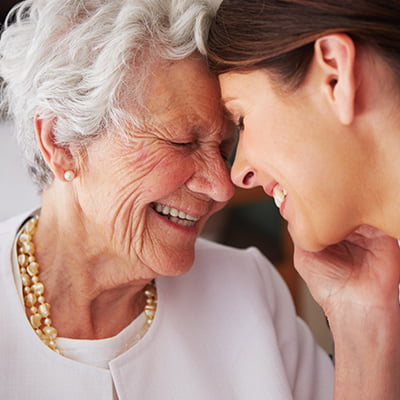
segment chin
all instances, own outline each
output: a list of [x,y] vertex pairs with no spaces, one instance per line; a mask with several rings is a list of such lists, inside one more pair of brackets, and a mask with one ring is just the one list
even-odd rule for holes
[[319,240],[313,235],[311,235],[304,230],[300,231],[294,230],[296,229],[291,229],[290,223],[288,226],[288,230],[292,240],[295,245],[305,251],[312,252],[317,252],[321,251],[325,248],[331,244],[328,243],[323,243]]
[[169,276],[178,276],[182,275],[186,273],[190,270],[193,265],[194,261],[194,250],[191,254],[187,254],[169,257],[168,262],[165,263],[161,271],[160,267],[160,275]]
[[327,247],[329,245],[323,245],[315,243],[297,243],[296,241],[296,246],[297,246],[303,250],[309,252],[316,253],[321,251]]

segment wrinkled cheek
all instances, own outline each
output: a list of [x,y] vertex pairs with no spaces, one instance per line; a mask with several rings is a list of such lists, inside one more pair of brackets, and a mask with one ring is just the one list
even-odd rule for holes
[[133,203],[132,205],[125,203],[116,211],[111,219],[110,224],[111,241],[115,250],[125,255],[130,258],[135,257],[135,254],[139,253],[143,247],[143,242],[145,235],[145,229],[146,225],[145,218],[145,212],[135,208]]

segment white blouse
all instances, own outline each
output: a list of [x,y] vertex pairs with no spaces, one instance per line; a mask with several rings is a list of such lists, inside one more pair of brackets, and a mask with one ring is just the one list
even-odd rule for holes
[[[276,270],[262,254],[255,249],[240,250],[199,239],[196,245],[196,258],[191,271],[179,277],[157,278],[158,308],[151,327],[139,341],[124,350],[125,334],[135,341],[135,328],[124,331],[109,341],[81,341],[76,348],[73,340],[65,339],[69,343],[64,350],[70,345],[74,348],[70,355],[79,361],[60,356],[43,344],[32,329],[21,302],[20,287],[14,278],[12,264],[16,233],[25,216],[19,216],[0,224],[0,399],[17,400],[28,398],[46,400],[110,400],[118,396],[119,400],[141,399],[152,400],[247,400],[252,399],[293,400],[328,400],[333,398],[334,368],[327,354],[317,346],[308,328],[295,314],[293,303],[286,287]],[[106,348],[111,343],[117,343],[116,350],[95,357],[79,355],[81,343],[86,349],[82,353],[91,353],[89,346],[98,346]],[[133,325],[140,324],[140,317]]]

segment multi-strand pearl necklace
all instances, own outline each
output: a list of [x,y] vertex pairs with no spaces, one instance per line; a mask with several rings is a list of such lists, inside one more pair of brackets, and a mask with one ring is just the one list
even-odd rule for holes
[[[50,306],[46,301],[44,294],[45,288],[43,284],[39,279],[39,265],[34,257],[35,249],[32,239],[37,227],[39,216],[34,216],[25,223],[17,239],[17,253],[21,279],[23,287],[23,293],[25,306],[30,310],[29,322],[41,340],[45,344],[51,349],[59,353],[56,343],[56,339],[58,334],[57,330],[52,326],[52,322],[50,318]],[[147,330],[152,323],[155,315],[157,304],[157,292],[154,282],[147,284],[144,290],[146,297],[146,305],[144,310],[147,320]]]

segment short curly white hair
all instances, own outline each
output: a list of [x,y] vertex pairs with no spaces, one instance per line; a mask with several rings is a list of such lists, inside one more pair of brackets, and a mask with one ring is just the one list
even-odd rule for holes
[[150,76],[153,62],[157,60],[182,60],[197,51],[205,55],[205,42],[209,26],[221,0],[26,0],[16,6],[8,16],[0,41],[0,75],[4,83],[1,94],[2,107],[6,109],[16,125],[18,141],[24,153],[29,171],[41,191],[54,180],[54,176],[44,161],[36,141],[33,121],[36,114],[41,118],[54,118],[54,136],[57,143],[64,146],[75,144],[83,147],[112,128],[123,133],[129,124],[135,123],[135,117],[127,112],[126,105],[135,101],[139,103],[144,94],[145,83]]

